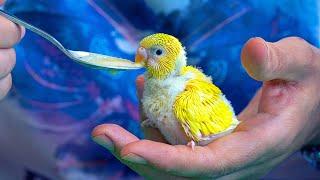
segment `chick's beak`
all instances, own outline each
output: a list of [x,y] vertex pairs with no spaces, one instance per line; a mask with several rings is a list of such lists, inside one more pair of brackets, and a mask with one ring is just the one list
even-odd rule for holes
[[145,63],[148,57],[146,49],[142,47],[139,47],[136,54],[135,58],[135,62],[140,64],[145,65]]

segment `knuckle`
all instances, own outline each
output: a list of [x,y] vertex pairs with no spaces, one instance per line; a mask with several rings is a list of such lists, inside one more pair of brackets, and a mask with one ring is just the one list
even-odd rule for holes
[[300,37],[295,36],[287,38],[290,42],[297,45],[297,49],[298,49],[303,52],[304,52],[305,58],[303,59],[301,59],[304,63],[305,66],[310,69],[313,69],[316,57],[315,59],[316,52],[315,49],[309,42],[302,38]]
[[296,36],[292,36],[287,38],[286,39],[290,41],[294,41],[302,43],[306,43],[306,42],[303,38]]
[[96,126],[94,130],[96,130],[105,129],[107,126],[107,124],[102,124],[97,126]]
[[269,61],[267,61],[266,66],[266,71],[270,72],[270,74],[278,72],[281,72],[285,66],[285,64],[281,61],[279,57],[282,53],[280,48],[276,46],[272,46],[273,52],[273,53],[269,55]]
[[309,47],[310,55],[311,55],[310,60],[310,64],[309,62],[310,67],[314,69],[315,71],[319,73],[320,71],[320,51],[319,49],[315,47],[310,45]]
[[300,48],[306,52],[305,55],[306,53],[305,61],[305,65],[309,68],[313,68],[316,62],[316,52],[314,47],[306,41],[303,42],[305,43],[301,45],[304,47]]
[[3,35],[0,37],[1,41],[0,42],[1,48],[10,48],[14,46],[15,44],[19,42],[22,36],[23,31],[24,32],[22,28],[14,23],[8,20],[4,17],[0,16],[0,24],[5,28],[1,28],[0,31],[0,33]]
[[120,126],[116,124],[100,124],[102,125],[98,125],[96,128],[100,129],[104,129],[109,128],[107,129],[113,128],[111,129],[116,129],[120,128]]
[[300,37],[296,36],[292,36],[292,37],[285,38],[284,40],[303,47],[309,46],[309,43],[304,39]]
[[21,32],[22,32],[20,27],[19,26],[15,24],[10,22],[10,30],[11,28],[10,35],[7,37],[9,38],[8,43],[9,44],[8,47],[12,47],[20,41],[21,36]]
[[92,134],[92,136],[97,136],[105,134],[107,129],[112,130],[110,131],[115,131],[119,130],[120,126],[113,124],[102,124],[97,126],[93,129]]
[[304,39],[299,37],[289,37],[279,40],[276,45],[272,48],[274,52],[270,55],[272,60],[268,67],[272,73],[281,73],[280,76],[285,76],[284,78],[288,77],[288,78],[297,80],[298,79],[302,79],[308,75],[312,74],[316,71],[318,71],[319,67],[316,56],[317,56],[317,49]]
[[119,129],[121,128],[122,130],[122,127],[117,124],[105,124],[106,128],[116,129],[114,130]]

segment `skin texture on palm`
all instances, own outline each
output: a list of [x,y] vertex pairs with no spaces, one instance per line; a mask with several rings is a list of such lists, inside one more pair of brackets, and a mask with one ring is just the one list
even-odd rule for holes
[[[12,47],[23,37],[25,33],[25,29],[9,21],[5,18],[1,16],[0,17],[0,100],[5,97],[8,92],[11,88],[12,82],[11,72],[14,67],[16,57],[14,49]],[[0,6],[4,4],[4,0],[0,0]]]
[[[94,140],[108,149],[122,162],[143,176],[149,178],[180,178],[193,177],[235,179],[262,176],[294,152],[298,150],[304,145],[317,142],[319,134],[320,119],[319,121],[320,110],[319,83],[317,83],[320,76],[320,55],[319,50],[300,38],[292,37],[273,43],[266,42],[259,38],[250,39],[245,45],[241,55],[242,63],[250,76],[256,80],[263,81],[263,85],[246,108],[237,116],[242,122],[234,133],[221,138],[203,147],[195,147],[194,152],[186,146],[180,145],[174,146],[165,144],[155,129],[145,129],[146,137],[152,140],[141,140],[122,128],[116,125],[107,124],[99,126],[93,131]],[[144,78],[139,77],[137,81],[140,96]]]

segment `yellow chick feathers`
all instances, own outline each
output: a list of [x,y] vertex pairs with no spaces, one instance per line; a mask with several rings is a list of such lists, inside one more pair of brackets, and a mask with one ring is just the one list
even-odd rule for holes
[[147,70],[145,74],[145,84],[142,102],[142,107],[148,119],[141,124],[144,126],[150,126],[158,128],[168,142],[172,144],[187,144],[192,146],[196,145],[205,145],[218,137],[231,133],[239,123],[235,115],[232,107],[219,88],[211,82],[211,78],[202,73],[199,69],[186,65],[186,53],[182,45],[177,38],[167,34],[159,33],[148,36],[141,41],[136,56],[136,62],[143,64]]

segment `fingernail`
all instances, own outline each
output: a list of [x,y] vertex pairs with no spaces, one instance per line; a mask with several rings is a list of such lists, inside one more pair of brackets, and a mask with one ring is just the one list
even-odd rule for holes
[[122,157],[123,160],[133,163],[138,164],[145,164],[143,165],[147,164],[147,161],[143,158],[139,156],[132,153],[129,153],[129,154]]
[[105,135],[101,135],[99,136],[93,137],[93,141],[94,141],[98,144],[104,147],[110,151],[113,152],[114,150],[114,145],[112,141],[107,137]]
[[26,33],[26,29],[24,27],[20,26],[19,25],[20,31],[20,39],[23,39]]

